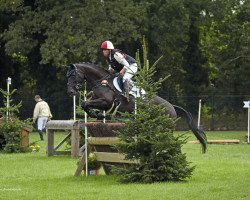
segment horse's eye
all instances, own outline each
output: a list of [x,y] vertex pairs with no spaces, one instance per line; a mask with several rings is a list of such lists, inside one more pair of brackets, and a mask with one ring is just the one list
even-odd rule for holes
[[66,75],[68,79],[70,76],[75,76],[76,75],[76,71],[75,70],[72,70],[68,71]]
[[78,90],[83,86],[80,84],[76,84],[75,88]]

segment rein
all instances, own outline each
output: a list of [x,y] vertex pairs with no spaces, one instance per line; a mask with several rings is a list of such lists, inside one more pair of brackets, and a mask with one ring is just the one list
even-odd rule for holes
[[92,89],[98,87],[102,85],[100,82],[103,80],[108,79],[112,76],[109,74],[96,81],[94,82],[98,84],[95,84],[92,88]]
[[[93,85],[92,90],[97,87],[102,86],[101,81],[107,79],[108,79],[112,76],[109,74],[106,75],[100,79],[94,82],[94,87]],[[78,69],[73,69],[75,70],[72,70],[68,76],[68,77],[71,76],[75,76],[76,78],[77,74],[80,78],[81,77],[78,71],[76,70]],[[76,88],[78,91],[81,87],[82,89],[82,83],[80,83],[76,81],[75,89]],[[109,85],[110,88],[114,91],[112,87]]]
[[[112,76],[109,74],[96,81],[97,84],[96,85],[92,87],[92,91],[94,87],[95,88],[100,86],[105,86],[103,85],[100,83],[102,80],[108,79]],[[111,86],[109,83],[105,85],[106,86],[107,85],[116,95],[121,96],[123,95],[119,92],[116,91],[118,90],[116,90],[112,87]]]
[[[85,75],[83,78],[79,73],[76,66],[74,65],[73,64],[74,68],[75,69],[70,70],[67,74],[67,77],[74,76],[75,76],[76,85],[74,86],[77,90],[81,89],[83,84],[79,82],[77,82],[76,77],[78,76],[82,79],[86,79]],[[98,79],[98,80],[94,82],[94,87],[93,85],[92,90],[95,88],[99,87],[100,86],[104,86],[101,83],[102,80],[108,80],[111,76],[112,75],[108,74],[106,75],[100,79]],[[122,96],[122,94],[114,89],[109,83],[107,85],[116,95],[121,96]],[[73,85],[73,83],[72,83],[68,85]]]

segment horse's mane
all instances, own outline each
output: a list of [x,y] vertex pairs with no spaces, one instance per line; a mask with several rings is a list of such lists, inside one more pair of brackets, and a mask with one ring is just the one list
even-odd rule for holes
[[102,67],[93,63],[87,62],[81,62],[77,63],[74,64],[78,65],[85,65],[83,66],[88,67],[96,69],[98,71],[99,71],[104,74],[106,73],[110,74],[110,72],[106,69],[105,69]]

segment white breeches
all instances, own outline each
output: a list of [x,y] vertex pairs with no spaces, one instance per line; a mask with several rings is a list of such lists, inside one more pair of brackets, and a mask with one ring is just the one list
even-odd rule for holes
[[129,66],[124,74],[123,78],[123,82],[125,82],[125,80],[129,80],[134,76],[138,69],[137,65],[138,64],[134,63]]

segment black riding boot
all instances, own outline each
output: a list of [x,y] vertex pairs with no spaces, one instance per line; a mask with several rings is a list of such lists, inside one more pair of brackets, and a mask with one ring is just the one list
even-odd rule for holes
[[125,80],[124,85],[124,95],[126,98],[129,103],[129,85],[128,80]]
[[40,129],[38,132],[39,132],[40,138],[41,140],[45,140],[43,138],[43,133]]

